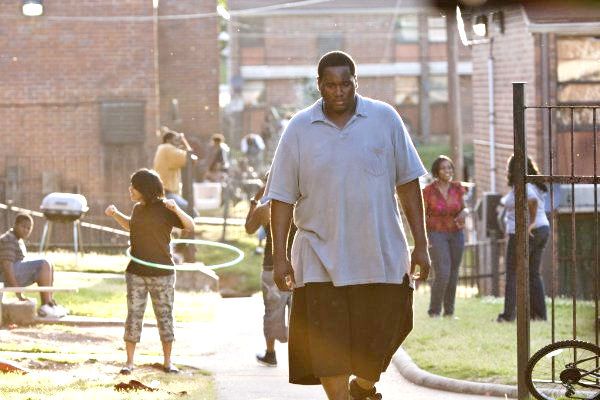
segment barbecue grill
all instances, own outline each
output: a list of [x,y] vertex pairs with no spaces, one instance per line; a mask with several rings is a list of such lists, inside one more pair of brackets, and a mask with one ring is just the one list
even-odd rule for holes
[[82,194],[62,193],[55,192],[57,193],[51,193],[44,197],[40,208],[46,218],[51,221],[64,222],[69,222],[77,220],[83,216],[88,211],[88,207],[86,198]]
[[68,223],[73,223],[73,237],[74,249],[77,263],[77,256],[80,246],[83,253],[83,246],[81,240],[81,236],[80,219],[89,209],[86,198],[82,194],[62,193],[55,192],[46,195],[42,201],[40,208],[46,219],[39,248],[40,253],[46,250],[49,242],[52,230],[53,222]]

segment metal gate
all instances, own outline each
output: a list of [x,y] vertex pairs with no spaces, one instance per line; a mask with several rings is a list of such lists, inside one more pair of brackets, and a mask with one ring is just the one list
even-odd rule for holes
[[[600,105],[577,105],[531,106],[525,105],[525,83],[513,83],[514,151],[514,157],[517,173],[514,189],[516,204],[516,231],[517,255],[516,260],[517,282],[517,342],[518,396],[519,400],[530,399],[526,382],[526,368],[530,353],[530,316],[528,223],[526,184],[539,182],[548,185],[552,214],[551,231],[549,243],[552,256],[551,284],[547,293],[551,299],[549,316],[552,342],[556,340],[556,305],[558,297],[567,297],[570,302],[572,317],[572,339],[578,339],[582,333],[578,328],[578,302],[585,298],[593,302],[594,316],[592,332],[585,332],[586,338],[598,345],[599,333],[598,306],[600,272],[599,267],[599,249],[598,184],[600,180],[598,174],[597,136],[598,132],[597,113]],[[527,158],[526,113],[537,113],[547,129],[544,133],[548,151],[544,156],[548,162],[546,174],[528,175],[526,167]],[[554,190],[561,184],[570,198],[570,210],[566,209],[559,232]],[[589,185],[593,190],[588,211],[583,218],[578,218],[576,190],[581,185]],[[582,221],[587,223],[587,233],[578,228]]]

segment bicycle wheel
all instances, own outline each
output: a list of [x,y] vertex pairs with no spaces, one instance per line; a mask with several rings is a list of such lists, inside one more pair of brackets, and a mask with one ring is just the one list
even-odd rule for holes
[[538,400],[578,399],[587,400],[600,400],[600,348],[591,343],[575,340],[566,340],[557,342],[544,347],[535,353],[528,362],[526,373],[528,387],[531,394]]

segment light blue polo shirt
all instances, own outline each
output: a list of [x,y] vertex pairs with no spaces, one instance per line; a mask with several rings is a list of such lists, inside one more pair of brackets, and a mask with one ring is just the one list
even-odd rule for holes
[[312,282],[332,282],[336,286],[376,283],[401,283],[405,274],[410,272],[410,256],[395,194],[395,186],[407,183],[427,173],[396,110],[386,103],[356,95],[357,103],[355,114],[342,129],[327,119],[322,110],[322,99],[294,116],[283,133],[275,154],[265,193],[265,199],[273,199],[294,205],[294,221],[298,229],[292,249],[291,259],[297,286]]

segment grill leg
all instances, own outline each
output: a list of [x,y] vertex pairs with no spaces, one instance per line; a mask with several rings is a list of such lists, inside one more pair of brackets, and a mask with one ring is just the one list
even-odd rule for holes
[[50,239],[52,228],[52,222],[48,220],[46,220],[43,230],[42,237],[40,241],[39,250],[40,253],[44,252],[45,254],[45,251],[48,245]]
[[39,247],[39,253],[42,253],[46,239],[48,228],[48,221],[46,221],[43,228],[42,236],[40,240]]
[[85,252],[83,244],[83,238],[81,229],[81,225],[80,220],[77,220],[76,223],[78,235],[79,242],[79,248],[81,251],[83,257],[84,252]]
[[79,239],[78,235],[78,231],[77,227],[78,227],[77,221],[73,221],[73,241],[75,257],[75,267],[78,267],[78,243]]

